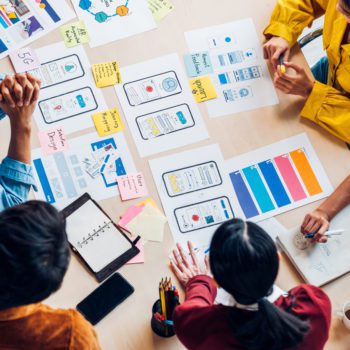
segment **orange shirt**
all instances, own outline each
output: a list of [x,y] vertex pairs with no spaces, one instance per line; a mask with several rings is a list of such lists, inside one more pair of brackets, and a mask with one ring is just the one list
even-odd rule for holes
[[86,320],[75,310],[69,310],[53,309],[48,306],[41,304],[32,304],[32,305],[0,310],[0,350],[67,350],[100,350],[97,336],[91,324]]

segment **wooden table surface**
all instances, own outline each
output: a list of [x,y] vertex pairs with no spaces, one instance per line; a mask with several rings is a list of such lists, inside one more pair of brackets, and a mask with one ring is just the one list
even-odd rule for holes
[[[346,175],[350,174],[350,153],[343,143],[310,122],[300,119],[299,115],[302,105],[297,98],[289,97],[279,93],[280,105],[215,119],[209,119],[204,103],[199,107],[210,135],[208,140],[164,153],[169,154],[214,143],[219,143],[225,159],[238,155],[303,132],[307,133],[333,185],[337,186]],[[170,53],[176,52],[181,56],[187,52],[184,35],[185,31],[252,17],[259,34],[267,24],[271,13],[275,4],[275,0],[219,0],[172,0],[175,10],[159,24],[158,29],[94,49],[84,46],[92,64],[115,59],[123,66],[136,63]],[[96,327],[103,350],[155,349],[174,350],[184,348],[176,338],[163,339],[153,334],[150,327],[151,311],[153,303],[157,298],[157,289],[160,278],[171,274],[167,262],[169,253],[174,243],[168,226],[162,243],[148,242],[145,247],[146,264],[125,266],[120,271],[135,288],[135,293],[102,321]],[[74,307],[83,298],[97,287],[97,282],[73,256],[61,290],[49,298],[48,304],[59,307]],[[337,315],[344,301],[350,299],[350,276],[347,275],[328,285],[324,289],[330,296],[333,306],[333,318],[330,338],[326,350],[345,350],[350,348],[350,333],[342,324]],[[140,159],[130,133],[126,127],[125,134],[138,170],[144,172],[151,196],[161,205],[148,164],[148,158]],[[287,290],[303,281],[284,256],[282,260],[277,283],[281,288]],[[277,219],[288,228],[299,225],[306,213],[316,207],[320,203],[314,203],[278,216]],[[125,209],[138,201],[120,202],[119,198],[113,198],[100,203],[115,221]],[[0,156],[6,155],[10,133],[8,119],[0,123]],[[35,49],[61,40],[58,29],[50,34],[32,44]],[[103,92],[109,107],[120,106],[113,88],[105,88]],[[306,61],[297,49],[292,60],[306,66]],[[7,71],[11,68],[7,58],[0,62],[0,71]],[[35,129],[33,134],[32,149],[39,146]],[[89,129],[69,136],[70,138],[90,132]]]

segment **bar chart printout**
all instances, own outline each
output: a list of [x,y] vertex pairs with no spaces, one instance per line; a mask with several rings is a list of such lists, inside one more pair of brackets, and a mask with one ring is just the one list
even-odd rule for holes
[[227,161],[230,179],[240,206],[246,218],[253,221],[259,221],[323,198],[330,194],[332,187],[322,166],[306,134],[302,134],[231,159]]

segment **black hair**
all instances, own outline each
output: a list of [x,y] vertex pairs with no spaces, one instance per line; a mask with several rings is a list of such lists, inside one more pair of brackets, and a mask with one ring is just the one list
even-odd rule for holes
[[65,219],[54,207],[47,203],[39,201],[29,201],[23,204],[7,209],[0,214],[0,310],[34,303],[42,301],[59,288],[68,267],[70,256],[65,227]]
[[230,316],[230,327],[236,339],[248,350],[277,350],[293,348],[303,340],[309,329],[309,322],[300,319],[290,313],[284,311],[268,301],[265,297],[271,294],[273,285],[278,273],[279,259],[276,245],[267,233],[256,224],[238,219],[233,219],[221,225],[216,231],[213,237],[210,248],[210,266],[214,277],[219,285],[234,297],[235,301],[240,304],[247,305],[258,303],[258,310],[250,313],[250,317],[242,317],[243,311],[233,307]]

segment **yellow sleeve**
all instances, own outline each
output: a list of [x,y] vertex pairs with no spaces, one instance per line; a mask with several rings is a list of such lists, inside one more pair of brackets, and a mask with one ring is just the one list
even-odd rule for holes
[[268,38],[275,36],[281,37],[288,41],[291,46],[292,46],[296,43],[297,39],[305,27],[311,24],[314,19],[324,14],[326,10],[329,0],[277,0],[277,4],[271,17],[270,23],[264,31],[264,35]]
[[312,120],[331,133],[340,139],[350,144],[350,98],[340,92],[332,87],[316,81],[312,91],[304,106],[303,110],[301,112],[302,117]]

